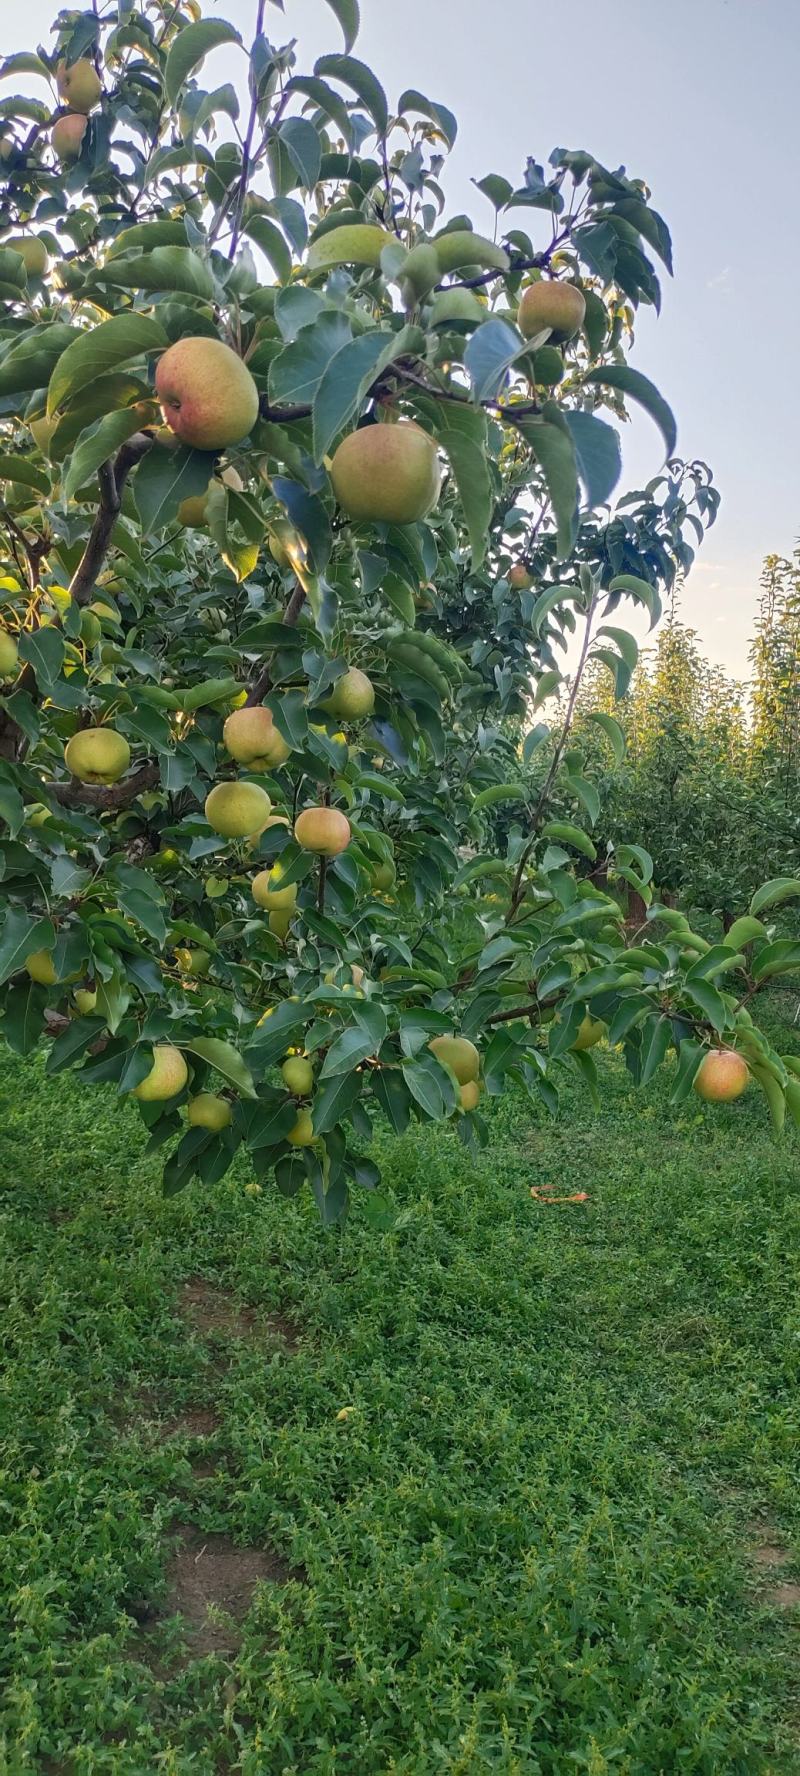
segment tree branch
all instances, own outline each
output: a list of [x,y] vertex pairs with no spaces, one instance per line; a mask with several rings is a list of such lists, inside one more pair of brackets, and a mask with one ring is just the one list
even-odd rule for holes
[[155,761],[146,761],[130,776],[113,785],[88,784],[74,777],[65,782],[48,782],[43,785],[43,792],[64,807],[88,806],[101,811],[113,811],[127,806],[135,800],[138,795],[154,787],[160,780],[159,764]]
[[121,508],[123,490],[131,470],[152,447],[153,438],[145,433],[135,433],[120,450],[114,462],[108,461],[99,468],[100,504],[83,555],[70,584],[69,591],[74,602],[80,605],[88,603],[109,549],[112,533]]

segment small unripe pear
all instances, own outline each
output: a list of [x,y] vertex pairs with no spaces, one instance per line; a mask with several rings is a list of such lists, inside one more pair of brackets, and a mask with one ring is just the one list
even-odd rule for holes
[[0,679],[8,679],[16,676],[18,669],[18,649],[16,641],[7,630],[0,628]]
[[63,60],[59,63],[56,72],[57,89],[62,104],[68,105],[73,112],[88,114],[99,101],[102,93],[102,82],[92,62],[87,58],[83,57],[69,65]]
[[508,576],[511,587],[516,590],[529,589],[533,584],[533,576],[523,562],[515,562],[510,569]]
[[261,870],[253,879],[251,886],[253,897],[257,905],[269,911],[285,910],[294,906],[297,895],[297,883],[292,883],[285,887],[280,886],[283,873],[280,863],[276,862],[271,868]]
[[460,1085],[464,1085],[477,1080],[480,1066],[480,1055],[474,1044],[468,1039],[452,1034],[442,1034],[431,1039],[427,1046],[440,1062],[451,1070]]
[[460,1087],[460,1100],[462,1110],[468,1112],[473,1110],[477,1107],[481,1093],[481,1088],[478,1080],[471,1080]]
[[168,1099],[178,1094],[186,1085],[188,1078],[188,1066],[179,1048],[164,1043],[153,1048],[153,1064],[150,1071],[134,1089],[132,1095],[142,1102],[155,1102]]
[[587,1012],[578,1028],[577,1034],[571,1046],[574,1052],[583,1052],[594,1046],[605,1034],[607,1026],[600,1020],[595,1020]]
[[90,1015],[95,1010],[97,999],[97,991],[83,988],[77,988],[73,995],[74,1001],[77,1009],[82,1016]]
[[190,1125],[204,1128],[212,1132],[219,1132],[230,1124],[232,1117],[232,1107],[227,1099],[211,1093],[201,1093],[189,1100],[187,1108],[187,1121]]
[[346,721],[362,720],[373,712],[375,701],[374,686],[366,673],[355,667],[351,667],[338,679],[324,705],[333,714]]
[[286,1136],[288,1143],[294,1146],[308,1146],[314,1141],[312,1114],[309,1109],[301,1109],[293,1127]]
[[31,979],[38,984],[49,986],[56,984],[57,978],[52,953],[47,950],[38,950],[29,955],[24,965]]
[[219,783],[213,787],[205,801],[205,816],[209,824],[220,836],[231,839],[252,837],[263,830],[271,809],[270,798],[259,785],[239,781]]
[[268,918],[268,925],[270,932],[282,943],[286,940],[290,927],[294,909],[292,907],[283,909],[275,909],[270,912]]
[[45,243],[36,235],[22,235],[8,238],[2,244],[3,248],[15,251],[22,259],[28,275],[43,277],[48,269],[49,257]]
[[309,1095],[313,1087],[313,1067],[311,1061],[301,1056],[292,1056],[281,1065],[281,1074],[287,1089],[295,1095],[301,1097]]

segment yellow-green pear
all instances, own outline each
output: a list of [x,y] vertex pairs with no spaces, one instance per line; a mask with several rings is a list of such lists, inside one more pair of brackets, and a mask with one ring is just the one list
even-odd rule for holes
[[480,1067],[480,1053],[470,1040],[454,1034],[442,1034],[432,1038],[428,1045],[430,1050],[442,1064],[448,1067],[461,1086],[477,1080]]
[[605,1035],[606,1025],[600,1020],[595,1020],[587,1012],[578,1028],[577,1034],[571,1046],[574,1052],[583,1052],[594,1046]]
[[70,64],[63,60],[57,65],[56,78],[58,94],[62,104],[68,105],[73,112],[88,114],[99,101],[102,93],[102,82],[92,62],[85,56]]
[[173,1045],[161,1044],[153,1048],[153,1064],[150,1071],[133,1090],[133,1094],[140,1102],[155,1102],[169,1099],[182,1091],[188,1081],[188,1067],[182,1052]]
[[95,1010],[97,999],[97,990],[79,988],[74,991],[73,996],[76,1007],[82,1016],[90,1015]]
[[87,783],[113,784],[123,776],[130,764],[130,746],[125,738],[109,727],[96,727],[79,730],[67,743],[64,756],[67,769],[80,780]]
[[49,257],[45,244],[39,237],[32,235],[22,235],[7,238],[2,244],[2,248],[13,250],[23,259],[27,273],[34,276],[43,277],[48,269]]
[[573,336],[583,325],[586,307],[584,296],[576,286],[555,280],[543,279],[528,286],[521,299],[517,315],[517,323],[525,338],[531,338],[549,328],[552,342],[564,342]]
[[38,950],[29,955],[24,965],[31,979],[38,984],[49,986],[56,984],[57,979],[52,952],[48,950]]
[[227,717],[223,729],[223,743],[229,753],[237,762],[258,771],[272,768],[283,763],[290,754],[291,749],[275,725],[271,710],[262,705],[239,707]]
[[750,1072],[744,1056],[736,1051],[724,1048],[709,1049],[702,1062],[694,1079],[694,1090],[703,1100],[711,1102],[732,1102],[746,1090],[750,1080]]
[[226,1098],[210,1093],[201,1093],[189,1100],[187,1108],[187,1120],[190,1125],[204,1128],[212,1132],[219,1132],[230,1124],[232,1117],[232,1106]]
[[375,701],[374,686],[366,673],[355,667],[350,667],[337,681],[324,705],[331,713],[346,721],[362,720],[373,712]]
[[292,883],[284,887],[279,886],[284,873],[279,861],[268,868],[261,870],[253,879],[251,886],[252,895],[257,905],[269,911],[290,909],[294,906],[297,896],[297,883]]
[[288,1143],[294,1146],[307,1146],[313,1143],[314,1137],[312,1114],[309,1109],[304,1108],[299,1111],[295,1124],[286,1137]]
[[18,649],[16,641],[6,629],[0,628],[0,679],[8,679],[17,675],[19,663],[18,658]]
[[262,831],[271,811],[270,798],[260,786],[247,782],[233,781],[217,783],[212,789],[205,801],[205,817],[209,824],[220,836],[230,839],[251,838]]
[[287,1089],[295,1095],[301,1097],[308,1096],[312,1090],[314,1077],[312,1064],[310,1060],[302,1056],[292,1056],[283,1062],[280,1071]]

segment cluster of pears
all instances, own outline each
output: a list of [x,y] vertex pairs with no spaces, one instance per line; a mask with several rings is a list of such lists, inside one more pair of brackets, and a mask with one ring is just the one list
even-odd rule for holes
[[429,1042],[428,1047],[438,1060],[451,1071],[459,1084],[461,1110],[472,1111],[477,1107],[481,1095],[480,1074],[480,1055],[476,1046],[468,1039],[454,1033],[437,1035]]
[[102,82],[92,62],[85,56],[69,65],[63,60],[59,63],[56,72],[57,91],[62,105],[68,107],[66,113],[58,118],[51,131],[51,144],[62,163],[69,164],[80,156],[89,114],[100,101],[102,94]]

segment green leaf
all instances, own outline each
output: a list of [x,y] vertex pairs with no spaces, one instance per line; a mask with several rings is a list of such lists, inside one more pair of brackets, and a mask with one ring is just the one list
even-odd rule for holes
[[20,485],[31,487],[44,494],[50,494],[50,481],[48,475],[34,464],[28,462],[24,457],[2,454],[0,458],[0,480],[7,480]]
[[325,311],[310,325],[304,326],[298,335],[270,364],[268,382],[270,403],[274,406],[289,405],[305,405],[313,402],[324,373],[333,357],[351,340],[351,329],[346,316],[338,311]]
[[241,44],[241,37],[234,27],[220,19],[204,19],[186,26],[178,32],[170,47],[164,72],[164,84],[168,100],[173,106],[185,82],[212,49],[227,43]]
[[527,794],[527,787],[523,782],[494,784],[478,793],[472,804],[472,812],[479,812],[485,808],[497,805],[503,802],[511,801],[524,804]]
[[373,1072],[371,1081],[373,1094],[390,1124],[395,1134],[402,1135],[407,1128],[410,1120],[410,1094],[399,1069],[389,1068],[382,1068]]
[[612,747],[615,763],[620,766],[624,758],[626,747],[625,735],[619,723],[611,716],[603,712],[595,711],[590,714],[589,719],[597,724],[602,730]]
[[759,949],[752,962],[751,969],[753,978],[760,982],[789,972],[793,972],[800,968],[800,942],[790,939],[780,939]]
[[564,773],[562,780],[571,793],[580,801],[590,819],[590,824],[594,826],[599,818],[600,810],[600,796],[595,786],[584,777],[576,773]]
[[537,599],[531,625],[532,631],[536,636],[540,636],[542,624],[550,614],[564,603],[580,601],[582,597],[581,588],[573,586],[557,585],[549,588]]
[[597,635],[607,635],[613,640],[630,674],[635,670],[638,660],[639,651],[637,642],[629,632],[610,625],[601,625],[597,631]]
[[581,411],[574,411],[563,414],[574,444],[579,477],[585,490],[587,506],[593,508],[608,503],[621,474],[622,462],[620,438],[616,429],[594,414]]
[[640,881],[640,886],[645,886],[652,881],[654,867],[651,855],[644,847],[630,843],[619,846],[615,853],[615,859],[618,864],[623,866],[632,862],[636,863]]
[[[384,368],[398,357],[416,349],[423,339],[417,328],[407,327],[395,334],[377,330],[366,333],[344,345],[329,361],[321,377],[313,402],[313,429],[315,462],[321,463],[335,440],[360,409],[370,387]],[[302,344],[305,335],[301,334],[298,344]]]
[[6,911],[0,935],[0,985],[22,968],[30,955],[40,949],[53,950],[55,943],[55,932],[52,922],[46,918],[38,918],[10,905]]
[[434,435],[449,459],[462,507],[470,539],[473,569],[477,570],[483,562],[486,552],[494,495],[488,460],[487,421],[485,413],[467,405],[443,402],[424,403],[424,410],[432,416]]
[[212,454],[188,449],[167,450],[154,447],[139,464],[134,479],[134,498],[144,534],[162,529],[174,519],[184,498],[205,494],[212,477],[216,459]]
[[473,399],[477,405],[488,399],[494,399],[502,386],[506,372],[519,353],[525,349],[525,342],[517,329],[498,317],[492,317],[477,327],[469,340],[464,355],[464,363],[472,384]]
[[321,77],[331,77],[350,87],[372,117],[379,137],[385,137],[388,126],[388,102],[383,88],[369,67],[359,60],[348,55],[326,55],[317,60],[314,67],[314,74]]
[[39,629],[21,636],[19,646],[20,658],[32,666],[40,691],[47,695],[52,692],[59,677],[65,654],[65,641],[61,631],[46,624]]
[[730,1020],[726,1006],[720,994],[709,982],[697,980],[691,981],[686,980],[684,988],[685,993],[700,1009],[705,1017],[715,1030],[721,1033],[726,1027]]
[[38,330],[34,329],[5,353],[0,361],[0,397],[41,388],[47,384],[55,366],[71,342],[81,337],[75,329],[64,324],[57,324]]
[[642,1086],[646,1085],[664,1060],[672,1038],[672,1021],[666,1016],[656,1016],[644,1025],[639,1056],[640,1069],[639,1082]]
[[141,427],[141,418],[131,409],[107,415],[88,435],[84,435],[73,453],[64,481],[64,497],[69,500],[117,450],[124,443]]
[[329,5],[334,13],[343,31],[345,51],[349,54],[357,37],[360,23],[360,18],[358,0],[328,0]]
[[672,411],[653,383],[641,373],[626,365],[605,365],[589,371],[584,378],[584,383],[608,386],[633,399],[643,406],[660,430],[664,440],[666,457],[670,458],[674,455],[677,439],[677,429]]
[[279,127],[278,136],[294,167],[301,185],[307,191],[311,191],[318,181],[320,172],[322,147],[319,135],[311,122],[302,117],[289,117]]
[[537,681],[535,695],[531,706],[534,711],[555,692],[562,682],[562,674],[556,669],[549,669],[540,675]]
[[578,468],[572,433],[558,404],[550,399],[543,406],[542,415],[515,422],[524,436],[542,470],[557,526],[557,559],[562,560],[570,554],[577,532],[578,514]]
[[736,951],[741,950],[757,938],[766,937],[766,929],[761,921],[748,915],[743,915],[733,923],[725,936],[725,944]]
[[68,399],[102,375],[149,352],[162,350],[169,342],[159,323],[144,315],[130,312],[115,316],[75,338],[58,359],[49,381],[47,411],[50,416]]
[[290,250],[280,230],[269,218],[258,214],[251,217],[244,223],[243,234],[252,239],[268,259],[281,283],[287,284],[292,274],[292,258]]
[[776,1135],[780,1135],[784,1125],[787,1101],[784,1086],[779,1083],[768,1069],[752,1061],[748,1061],[751,1073],[767,1097],[773,1131]]
[[362,1090],[362,1075],[354,1070],[347,1073],[340,1073],[321,1084],[313,1100],[311,1108],[314,1135],[326,1134],[337,1125],[350,1109]]
[[206,263],[190,248],[180,245],[156,247],[138,254],[114,259],[108,267],[107,275],[114,284],[127,288],[158,292],[184,294],[208,301],[214,300],[218,293],[216,283]]
[[570,845],[591,861],[596,861],[596,848],[588,835],[571,823],[560,821],[549,821],[541,828],[541,837],[557,843]]
[[687,1038],[680,1042],[678,1069],[674,1085],[670,1097],[670,1103],[676,1105],[684,1101],[689,1094],[700,1066],[707,1052],[705,1047],[691,1038]]
[[375,1044],[370,1034],[358,1028],[347,1028],[332,1043],[325,1058],[319,1080],[350,1072],[375,1052]]
[[458,127],[454,114],[443,104],[431,101],[416,89],[406,89],[398,100],[397,113],[400,117],[410,110],[428,118],[442,134],[451,150],[455,141]]
[[236,1048],[227,1041],[216,1038],[198,1037],[194,1035],[181,1039],[181,1047],[197,1055],[208,1063],[245,1097],[252,1098],[256,1096],[252,1075]]
[[651,615],[650,628],[652,629],[662,616],[662,606],[658,587],[636,575],[624,573],[615,576],[610,582],[608,588],[609,592],[627,594],[646,607]]
[[549,736],[550,730],[546,723],[538,723],[525,735],[522,745],[522,759],[525,766],[529,765],[531,759],[538,748]]
[[749,909],[751,915],[757,916],[765,909],[781,903],[790,898],[800,896],[800,879],[796,878],[775,878],[762,885],[753,896]]

